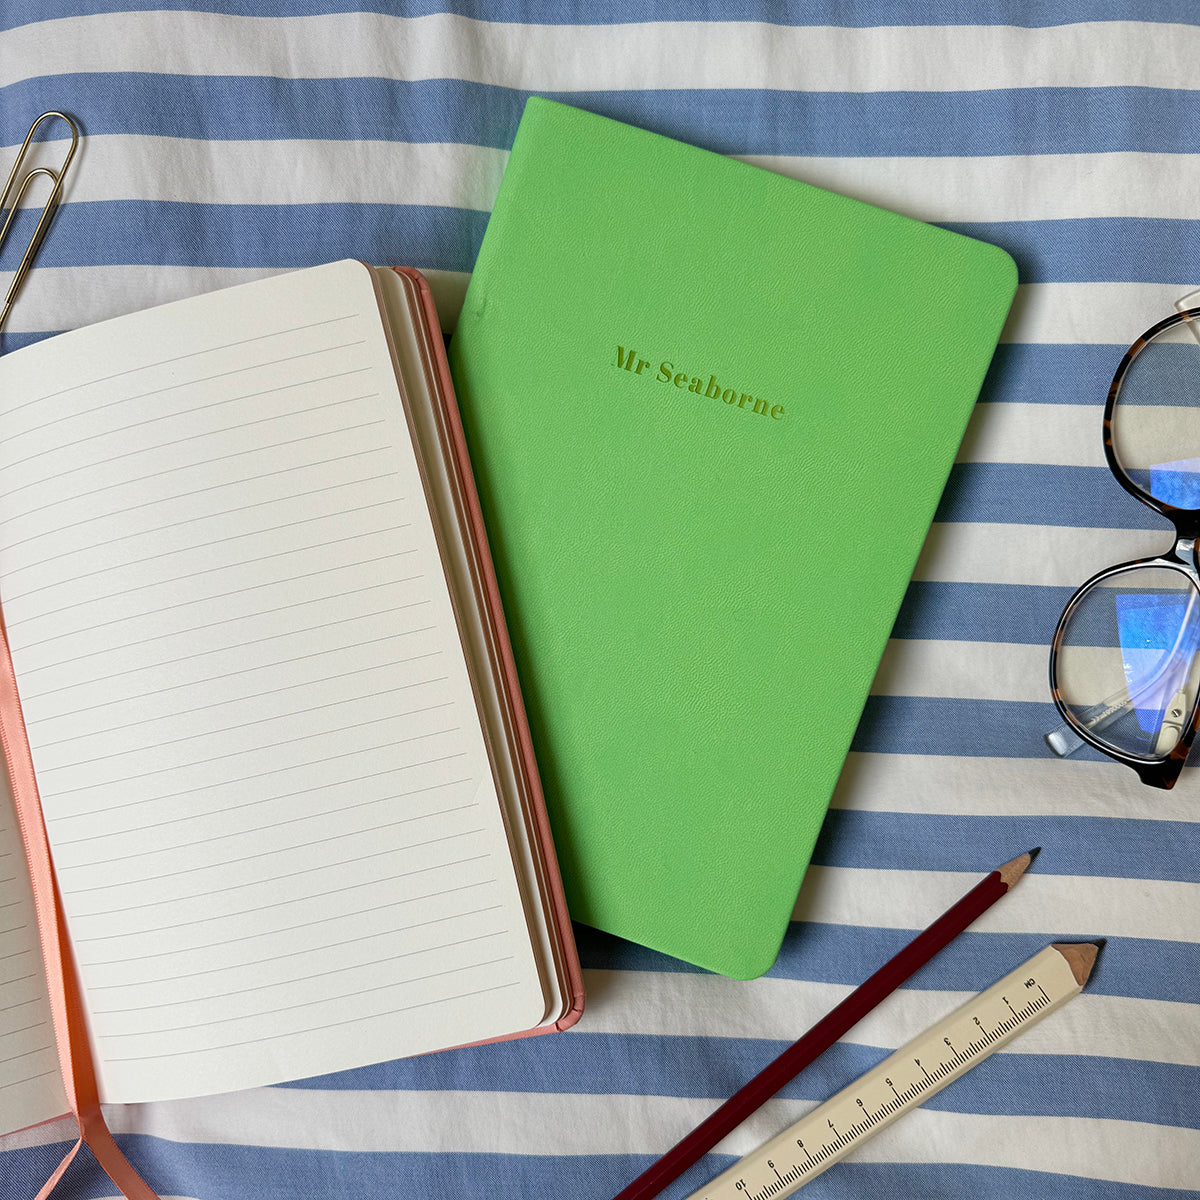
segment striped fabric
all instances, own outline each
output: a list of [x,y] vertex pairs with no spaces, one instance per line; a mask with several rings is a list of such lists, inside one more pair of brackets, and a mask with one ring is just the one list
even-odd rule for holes
[[[1190,769],[1173,793],[1151,793],[1129,772],[1088,753],[1053,761],[1040,735],[1058,722],[1046,692],[1045,647],[1069,591],[1100,566],[1162,548],[1166,527],[1111,480],[1101,453],[1102,395],[1124,346],[1200,282],[1200,12],[1193,0],[289,0],[0,0],[0,142],[7,162],[36,113],[65,107],[89,134],[62,211],[2,348],[154,303],[345,255],[425,269],[451,328],[526,95],[546,94],[1001,244],[1017,258],[1023,285],[859,729],[777,967],[761,981],[735,983],[580,928],[590,1007],[571,1033],[400,1062],[250,1093],[110,1111],[119,1142],[160,1194],[209,1200],[562,1198],[606,1200],[995,864],[1041,843],[1036,869],[1015,891],[670,1191],[680,1197],[1052,939],[1109,938],[1093,980],[1080,998],[810,1185],[811,1197],[1147,1199],[1200,1191],[1200,785]],[[0,1198],[32,1197],[70,1134],[61,1123],[0,1141]],[[113,1194],[89,1161],[68,1172],[63,1198]]]

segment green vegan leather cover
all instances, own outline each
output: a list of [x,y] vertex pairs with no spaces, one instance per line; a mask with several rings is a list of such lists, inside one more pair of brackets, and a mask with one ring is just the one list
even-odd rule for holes
[[772,966],[851,738],[1015,290],[1015,265],[1000,249],[614,121],[535,97],[528,102],[450,347],[452,366],[573,918],[729,976],[751,979]]

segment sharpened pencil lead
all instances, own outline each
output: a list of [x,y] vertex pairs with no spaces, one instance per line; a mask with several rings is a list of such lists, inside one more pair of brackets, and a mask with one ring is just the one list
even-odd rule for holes
[[1010,888],[1016,883],[1029,867],[1040,848],[1021,855],[996,869],[1005,885]]

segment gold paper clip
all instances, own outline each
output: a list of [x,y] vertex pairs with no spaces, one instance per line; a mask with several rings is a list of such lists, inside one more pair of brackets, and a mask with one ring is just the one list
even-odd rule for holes
[[[52,190],[42,210],[40,218],[16,270],[0,311],[0,332],[2,330],[23,283],[45,238],[60,203],[64,179],[78,147],[79,131],[74,121],[63,112],[51,111],[40,115],[29,129],[0,197],[0,215],[8,208],[8,215],[0,229],[0,250],[2,250],[20,205],[33,181],[41,175],[52,181]],[[42,123],[53,118],[62,119],[72,131],[70,147],[58,168],[42,167],[31,168],[23,177],[18,178],[32,140]]]

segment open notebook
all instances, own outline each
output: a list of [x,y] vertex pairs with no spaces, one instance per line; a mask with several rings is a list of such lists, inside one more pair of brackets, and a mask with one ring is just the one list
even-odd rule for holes
[[[0,357],[0,600],[103,1102],[138,1102],[246,1088],[571,1023],[582,1008],[582,988],[516,682],[428,289],[418,275],[347,261],[281,276],[111,321]],[[66,1111],[22,838],[7,795],[0,810],[0,1132],[38,1123]]]

